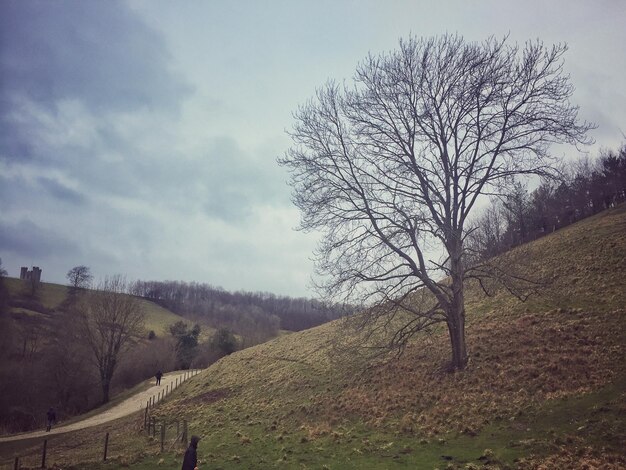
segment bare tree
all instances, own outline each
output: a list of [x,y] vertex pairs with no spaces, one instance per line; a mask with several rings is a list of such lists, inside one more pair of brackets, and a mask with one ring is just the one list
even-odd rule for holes
[[93,279],[91,272],[89,267],[82,265],[74,267],[67,272],[66,277],[68,281],[69,288],[65,302],[65,307],[71,307],[78,299],[80,291],[89,287]]
[[92,359],[97,367],[100,379],[104,404],[108,402],[111,382],[120,358],[128,349],[135,339],[143,334],[144,313],[141,304],[137,298],[126,293],[128,288],[125,279],[120,276],[113,276],[104,280],[98,287],[85,298],[80,307],[80,316],[82,332],[92,354]]
[[487,207],[481,215],[475,219],[474,227],[470,235],[466,240],[466,250],[467,254],[466,259],[469,263],[474,264],[490,258],[498,254],[502,251],[504,243],[504,233],[507,226],[503,214],[503,207],[499,200],[495,200],[491,205]]
[[0,257],[0,320],[1,322],[4,318],[5,313],[8,313],[9,303],[9,299],[10,295],[8,290],[4,282],[4,279],[8,274],[2,265],[2,260]]
[[[585,135],[592,125],[578,120],[578,108],[569,103],[573,88],[561,67],[566,45],[546,47],[540,42],[529,42],[523,48],[492,38],[480,43],[466,43],[462,37],[448,35],[427,39],[410,38],[400,42],[399,50],[377,56],[370,55],[356,70],[353,86],[340,86],[332,81],[317,91],[316,97],[296,110],[294,127],[290,133],[294,144],[278,162],[290,169],[294,203],[302,212],[301,229],[324,231],[317,253],[318,271],[327,275],[321,286],[327,295],[370,307],[362,317],[364,324],[393,327],[389,345],[402,347],[415,332],[438,322],[446,322],[452,348],[452,368],[463,369],[467,363],[465,332],[464,281],[474,269],[465,262],[465,242],[469,229],[468,218],[483,195],[498,194],[518,175],[550,175],[555,161],[548,152],[552,143],[589,143]],[[416,302],[414,292],[429,292],[422,302]],[[438,251],[444,253],[439,260],[429,258]]]
[[76,290],[89,287],[93,279],[93,277],[90,271],[90,268],[86,266],[80,265],[81,266],[76,266],[69,270],[66,275],[70,287]]
[[4,278],[8,275],[7,271],[2,267],[2,260],[0,257],[0,360],[6,355],[9,355],[13,340],[12,322],[9,317],[9,302],[10,294],[4,282]]

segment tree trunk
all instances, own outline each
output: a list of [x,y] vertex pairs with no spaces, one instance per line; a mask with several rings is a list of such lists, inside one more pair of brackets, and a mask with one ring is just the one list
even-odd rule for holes
[[110,379],[106,378],[102,378],[101,384],[102,386],[102,403],[105,404],[109,402],[110,396]]
[[465,336],[465,326],[464,309],[461,307],[461,311],[454,312],[452,311],[448,314],[455,319],[448,320],[447,324],[451,343],[452,353],[451,370],[461,370],[466,367],[468,360]]
[[452,349],[452,355],[451,370],[461,370],[466,367],[468,360],[465,336],[464,283],[464,268],[462,256],[463,250],[460,240],[449,250],[451,263],[450,268],[452,297],[451,302],[448,306],[447,319],[447,323]]

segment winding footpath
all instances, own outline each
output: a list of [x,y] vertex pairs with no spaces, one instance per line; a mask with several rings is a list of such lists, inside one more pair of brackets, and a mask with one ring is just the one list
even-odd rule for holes
[[65,433],[95,426],[126,416],[139,411],[145,409],[147,402],[154,397],[154,400],[168,388],[168,393],[172,392],[172,384],[175,384],[178,378],[178,387],[187,379],[199,372],[199,370],[193,371],[176,371],[164,374],[161,380],[161,385],[153,385],[148,389],[138,393],[105,411],[73,423],[65,425],[55,426],[48,433],[44,430],[5,436],[0,436],[0,442],[16,441]]

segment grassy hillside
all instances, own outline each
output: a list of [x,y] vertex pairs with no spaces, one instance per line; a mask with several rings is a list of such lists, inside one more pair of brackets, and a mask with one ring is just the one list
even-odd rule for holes
[[[541,293],[523,303],[502,290],[487,298],[476,285],[468,284],[467,333],[470,361],[466,371],[451,374],[444,370],[450,354],[447,336],[442,327],[416,337],[401,357],[366,365],[337,346],[350,341],[340,321],[285,336],[224,358],[187,383],[156,410],[155,416],[168,420],[185,417],[190,423],[190,432],[203,436],[198,450],[203,468],[376,469],[401,468],[424,469],[477,469],[626,468],[626,236],[626,205],[622,205],[517,249],[500,260],[542,281]],[[180,451],[155,455],[155,442],[137,434],[137,423],[129,420],[118,424],[117,430],[128,442],[104,468],[153,468],[159,464],[170,469],[180,464]],[[81,433],[58,443],[70,448],[74,439],[88,439]]]
[[[153,330],[158,335],[167,333],[169,325],[181,320],[181,317],[162,307],[150,301],[143,299],[139,299],[142,307],[146,314],[145,323],[145,327],[147,331]],[[67,297],[68,287],[63,285],[42,282],[39,294],[39,302],[44,308],[52,310],[58,308]],[[19,297],[27,288],[26,282],[15,278],[5,278],[4,280],[11,296],[15,297]],[[31,316],[38,316],[42,314],[26,308],[14,307],[11,312],[20,313]]]
[[487,460],[500,460],[512,466],[513,460],[537,454],[539,459],[561,454],[564,460],[588,446],[609,461],[611,452],[617,453],[624,438],[626,329],[626,207],[622,206],[553,234],[507,255],[507,263],[516,263],[547,282],[540,295],[524,303],[500,291],[493,297],[482,296],[476,286],[470,286],[467,333],[471,358],[467,371],[451,375],[442,370],[450,354],[445,331],[434,331],[415,340],[400,360],[393,360],[362,370],[332,347],[340,330],[339,322],[284,337],[224,359],[206,371],[186,398],[163,406],[162,415],[185,414],[193,421],[193,430],[207,436],[203,444],[204,455],[212,454],[221,463],[236,457],[251,463],[274,465],[278,461],[341,468],[386,468],[395,462],[422,468],[444,467],[449,463],[482,465]]

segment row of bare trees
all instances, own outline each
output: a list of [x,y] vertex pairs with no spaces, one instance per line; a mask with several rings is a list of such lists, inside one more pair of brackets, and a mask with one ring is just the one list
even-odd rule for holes
[[312,299],[287,297],[269,293],[240,291],[232,292],[206,284],[171,281],[135,281],[131,287],[131,293],[154,301],[178,314],[189,317],[197,316],[215,328],[226,327],[256,343],[276,335],[278,329],[297,331],[313,327],[339,317],[342,311],[336,306]]
[[592,161],[585,157],[570,165],[562,173],[561,178],[544,180],[537,188],[529,192],[525,186],[519,183],[513,185],[507,193],[495,200],[476,221],[475,229],[470,238],[470,247],[480,259],[487,259],[518,245],[545,235],[579,220],[626,201],[626,143],[618,151],[608,150],[602,151],[598,159]]

